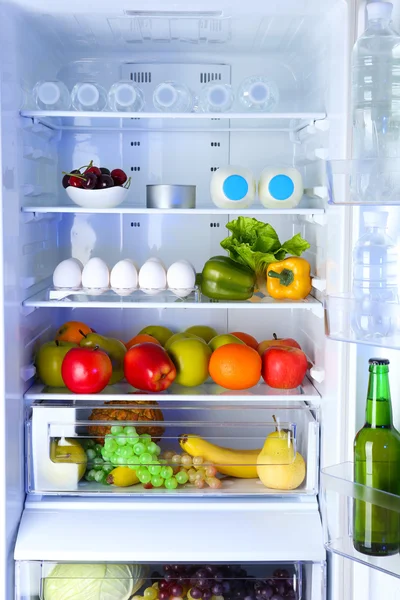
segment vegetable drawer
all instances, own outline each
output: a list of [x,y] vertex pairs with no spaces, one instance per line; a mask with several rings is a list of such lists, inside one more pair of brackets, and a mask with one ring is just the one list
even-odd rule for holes
[[103,600],[107,599],[120,600],[169,600],[173,597],[177,600],[258,600],[272,598],[276,600],[292,599],[297,600],[322,600],[324,563],[294,562],[256,565],[176,564],[172,565],[97,563],[90,564],[86,563],[27,562],[16,562],[16,600],[59,600],[70,598],[77,600]]
[[72,401],[40,401],[32,405],[27,423],[28,473],[28,491],[40,494],[83,495],[134,495],[153,496],[169,494],[190,495],[250,495],[283,496],[314,495],[317,491],[318,441],[319,427],[316,415],[304,404],[281,403],[266,407],[227,405],[197,405],[186,406],[143,401],[113,402],[101,402],[97,400],[76,403]]

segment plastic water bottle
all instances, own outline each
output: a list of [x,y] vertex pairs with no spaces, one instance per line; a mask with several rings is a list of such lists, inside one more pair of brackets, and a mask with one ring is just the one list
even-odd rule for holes
[[112,111],[127,112],[138,112],[142,110],[144,105],[144,99],[142,90],[137,85],[131,81],[120,81],[114,84],[113,84],[108,94],[108,103]]
[[154,91],[153,96],[153,104],[157,111],[162,112],[191,112],[194,105],[194,98],[192,93],[186,85],[170,81],[169,81],[158,85]]
[[39,110],[69,110],[71,102],[70,94],[65,84],[61,81],[53,80],[55,81],[41,81],[37,82],[33,90],[33,97],[36,105]]
[[394,331],[398,297],[397,274],[397,252],[394,242],[386,233],[388,212],[364,212],[364,223],[367,231],[356,243],[353,253],[353,295],[355,299],[355,307],[352,317],[352,328],[357,337],[361,339],[371,339],[389,336]]
[[247,110],[257,112],[255,111],[269,112],[275,109],[279,101],[279,91],[275,83],[267,78],[262,76],[253,76],[245,79],[241,84],[238,90],[238,98],[243,107]]
[[73,107],[78,111],[103,111],[107,104],[107,93],[103,87],[93,82],[80,82],[74,86],[71,95]]
[[361,159],[367,158],[396,157],[400,156],[400,36],[393,28],[391,24],[392,4],[388,2],[371,2],[367,4],[368,20],[367,29],[354,46],[352,58],[352,94],[354,145],[354,158]]

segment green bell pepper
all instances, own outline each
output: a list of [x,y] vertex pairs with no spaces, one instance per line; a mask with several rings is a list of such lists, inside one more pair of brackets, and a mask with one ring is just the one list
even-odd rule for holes
[[204,295],[212,299],[230,301],[246,300],[253,296],[256,279],[255,273],[247,267],[234,261],[226,256],[215,256],[205,263],[202,273],[201,290]]

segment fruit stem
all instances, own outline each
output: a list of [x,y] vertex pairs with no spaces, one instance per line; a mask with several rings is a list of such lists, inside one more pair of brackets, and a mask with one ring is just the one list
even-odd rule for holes
[[275,415],[273,415],[273,419],[276,425],[276,430],[279,434],[281,431],[281,427],[279,421]]
[[57,347],[60,345],[59,342],[59,340],[55,340],[55,343]]
[[130,176],[123,186],[125,189],[129,189],[130,187],[132,178]]
[[293,271],[285,268],[279,273],[275,271],[272,270],[268,271],[268,277],[275,278],[279,279],[279,283],[284,286],[287,287],[293,283],[294,279],[294,275]]
[[86,335],[82,330],[78,330],[81,335],[85,338],[87,337],[87,333]]
[[86,178],[85,179],[84,175],[80,175],[76,173],[71,173],[65,172],[63,170],[62,174],[64,175],[67,175],[71,177],[75,177],[79,179],[85,180]]
[[273,338],[274,340],[278,340],[278,338],[276,334],[277,333],[273,333]]

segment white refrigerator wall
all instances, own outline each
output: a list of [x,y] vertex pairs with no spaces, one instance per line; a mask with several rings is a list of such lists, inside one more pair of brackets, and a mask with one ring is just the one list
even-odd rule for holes
[[[33,346],[49,334],[67,316],[84,316],[84,311],[21,309],[21,301],[26,298],[28,286],[43,286],[58,260],[69,255],[73,215],[40,220],[20,215],[20,205],[25,202],[26,184],[42,185],[44,193],[54,193],[62,169],[74,166],[89,153],[103,162],[124,154],[119,135],[116,148],[108,144],[113,134],[68,134],[50,139],[45,128],[38,127],[36,133],[24,132],[25,122],[17,116],[24,99],[24,91],[31,88],[37,80],[55,78],[63,65],[74,59],[107,56],[114,51],[116,60],[132,62],[154,60],[160,50],[165,63],[177,60],[227,63],[232,65],[232,80],[235,84],[247,74],[246,66],[250,59],[258,68],[266,67],[271,56],[271,73],[280,79],[287,108],[294,110],[327,110],[330,129],[323,142],[332,158],[348,157],[349,56],[354,36],[355,6],[350,2],[285,1],[267,8],[261,3],[231,2],[230,10],[235,16],[220,30],[226,44],[209,44],[204,54],[199,46],[164,38],[155,46],[157,20],[150,20],[154,27],[143,37],[143,29],[123,29],[124,20],[117,16],[106,19],[109,2],[96,2],[96,16],[86,17],[93,5],[88,2],[35,2],[35,7],[28,0],[1,6],[2,36],[1,60],[2,104],[1,126],[4,323],[5,353],[2,365],[6,374],[1,403],[4,450],[1,455],[4,466],[2,516],[8,534],[2,540],[4,553],[8,558],[8,573],[0,573],[1,585],[8,585],[3,597],[13,598],[13,547],[24,500],[23,393]],[[289,318],[283,332],[298,332],[318,361],[324,351],[321,367],[327,372],[324,384],[316,384],[322,396],[322,467],[347,458],[342,436],[354,406],[349,391],[350,349],[341,343],[324,342],[321,324],[313,325],[314,315],[305,313],[304,324]],[[327,226],[313,225],[307,230],[325,238],[319,254],[325,258],[324,268],[330,290],[340,289],[349,276],[351,209],[329,207]],[[299,160],[304,149],[289,142],[287,133],[259,133],[261,146],[255,133],[233,134],[225,156],[232,162],[247,162],[257,175],[264,165],[278,156],[280,160]],[[240,322],[241,316],[231,312],[208,310],[182,316],[182,322],[207,322],[222,330]],[[199,266],[218,246],[226,220],[220,218],[220,228],[208,233],[207,241],[196,255]],[[131,221],[115,216],[116,246],[111,246],[116,258],[120,247],[129,248],[125,232]],[[22,157],[30,145],[49,148],[51,164],[38,164]],[[341,565],[334,565],[333,592],[336,598],[345,598],[335,587],[343,581]],[[37,12],[34,18],[22,19],[16,7],[20,4]],[[148,217],[144,218],[148,249],[158,249],[149,236]],[[177,23],[177,36],[181,41],[187,32],[183,20]],[[278,224],[290,231],[298,225],[276,218]],[[110,315],[123,324],[128,316],[110,310]],[[148,173],[152,163],[147,157],[140,172]],[[126,2],[114,2],[115,13],[126,7]],[[104,246],[98,238],[98,250],[109,253],[112,249]],[[273,319],[266,310],[265,333]],[[133,12],[144,7],[137,2],[128,6]],[[165,172],[166,166],[159,162],[157,177]],[[154,2],[146,10],[161,8],[161,4]],[[177,2],[176,7],[187,11],[186,3]],[[128,36],[137,31],[136,45]],[[138,310],[138,322],[147,318]],[[215,1],[206,8],[215,12]],[[161,321],[165,316],[158,310],[157,318]],[[257,320],[254,314],[254,333]]]

